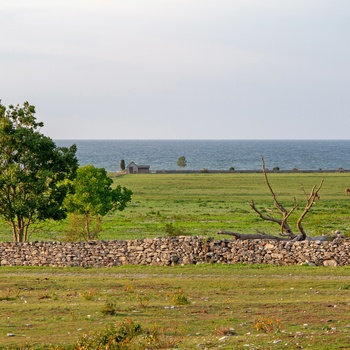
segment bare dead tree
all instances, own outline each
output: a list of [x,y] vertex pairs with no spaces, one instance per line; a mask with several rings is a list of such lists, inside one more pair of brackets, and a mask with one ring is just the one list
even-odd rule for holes
[[[306,233],[302,225],[302,221],[313,206],[320,198],[319,193],[323,185],[324,179],[322,179],[319,185],[313,187],[310,193],[307,197],[305,207],[297,221],[296,225],[299,233],[295,234],[288,222],[291,215],[298,206],[295,197],[294,199],[293,206],[288,211],[279,200],[270,183],[268,178],[265,166],[264,158],[262,156],[262,169],[266,184],[272,196],[275,210],[265,209],[265,211],[270,213],[265,214],[257,208],[253,199],[249,204],[250,206],[259,216],[262,220],[273,222],[278,224],[280,228],[279,236],[270,235],[262,232],[259,232],[255,234],[245,234],[224,230],[220,230],[217,234],[225,234],[234,236],[237,239],[243,240],[252,239],[271,239],[281,241],[300,241],[308,239],[314,239],[326,240],[330,238],[325,236],[319,237],[309,238]],[[281,215],[281,218],[275,218],[275,214]]]

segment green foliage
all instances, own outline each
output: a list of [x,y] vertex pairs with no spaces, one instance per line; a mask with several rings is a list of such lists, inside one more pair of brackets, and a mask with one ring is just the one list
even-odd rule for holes
[[186,235],[186,233],[182,230],[178,228],[175,228],[173,224],[171,223],[167,223],[165,227],[166,236],[169,237],[173,237],[177,236]]
[[149,297],[146,295],[140,293],[136,295],[136,298],[138,302],[138,306],[142,308],[146,308],[148,306],[149,302]]
[[66,205],[69,212],[81,215],[84,217],[84,229],[85,239],[96,239],[97,234],[92,235],[91,233],[90,224],[91,218],[94,217],[98,220],[109,213],[117,210],[121,211],[124,210],[130,200],[131,202],[132,191],[119,185],[114,189],[112,189],[113,180],[107,176],[107,172],[102,168],[97,168],[92,165],[87,165],[77,170],[77,175],[72,184],[74,189],[74,193],[69,194],[66,199]]
[[84,335],[78,342],[74,349],[77,350],[120,350],[133,349],[132,340],[142,332],[141,324],[136,324],[130,320],[126,320],[118,325],[114,325],[106,327],[105,331]]
[[52,139],[40,133],[40,128],[44,126],[42,122],[37,122],[35,116],[35,107],[25,102],[22,107],[9,105],[8,110],[0,103],[0,216],[11,226],[14,240],[19,241],[28,241],[28,228],[32,223],[48,219],[60,220],[67,217],[62,204],[66,195],[70,189],[69,184],[63,182],[66,178],[73,179],[77,168],[76,149],[75,144],[68,148],[56,146]]
[[[206,344],[207,349],[241,349],[246,344],[263,349],[280,349],[279,344],[272,344],[279,329],[278,338],[282,340],[284,349],[343,349],[349,346],[349,308],[346,302],[350,299],[349,279],[350,267],[248,265],[250,264],[200,264],[168,267],[156,266],[122,266],[107,268],[12,267],[2,266],[0,270],[0,295],[18,298],[0,303],[0,311],[2,315],[0,345],[1,349],[59,350],[78,349],[76,340],[87,334],[85,341],[99,338],[96,334],[106,335],[106,325],[114,325],[116,335],[120,334],[119,323],[127,318],[142,326],[142,333],[122,345],[134,349],[172,349],[180,339],[179,349],[199,349],[198,344]],[[253,323],[261,317],[280,320],[283,328],[275,327],[273,331],[256,330]],[[107,300],[116,301],[118,306],[118,315],[101,314],[101,310]],[[171,298],[181,289],[191,304],[176,306]],[[140,307],[137,300],[139,294],[150,298],[147,307]],[[232,328],[236,334],[223,340],[218,339],[230,334]],[[327,324],[333,333],[326,333],[322,328]],[[328,348],[325,338],[333,340]],[[15,337],[7,337],[6,333],[14,333]],[[91,349],[99,349],[91,342]],[[99,292],[96,296],[93,289]],[[84,297],[86,290],[89,295]]]
[[[113,178],[112,189],[119,185],[132,189],[133,193],[132,200],[124,211],[112,213],[103,218],[103,231],[99,232],[99,239],[107,240],[114,239],[136,239],[148,237],[159,237],[165,235],[165,223],[173,223],[175,229],[180,230],[181,234],[211,237],[221,229],[225,229],[245,233],[251,233],[258,230],[271,234],[278,234],[279,230],[276,224],[261,220],[248,204],[253,199],[261,210],[273,207],[273,200],[261,173],[242,173],[236,171],[231,173],[219,174],[214,173],[206,174],[140,174],[136,176],[127,175]],[[343,235],[350,237],[349,219],[350,207],[350,196],[345,196],[344,189],[349,187],[350,176],[348,172],[338,173],[294,173],[270,172],[269,178],[272,185],[278,195],[278,199],[288,208],[292,207],[294,196],[300,205],[291,215],[290,222],[294,224],[302,212],[308,191],[324,177],[324,184],[320,192],[320,199],[312,209],[303,222],[309,236],[317,236],[338,229]],[[46,221],[44,226],[35,224],[31,225],[31,240],[55,240],[59,233],[68,230],[69,222],[65,220],[60,222]],[[0,228],[0,240],[5,241],[11,232],[1,221]]]
[[185,156],[181,156],[178,158],[177,165],[182,169],[187,166],[187,161]]
[[118,311],[117,308],[117,303],[114,301],[111,300],[107,301],[101,311],[102,314],[105,315],[112,315],[112,316],[116,315]]
[[121,170],[125,170],[125,161],[123,158],[120,162],[120,168]]
[[191,303],[188,298],[184,293],[182,289],[180,289],[173,295],[172,296],[172,300],[175,305],[187,305]]
[[99,293],[97,289],[91,288],[89,290],[85,291],[82,293],[82,297],[86,300],[95,300]]
[[[97,239],[100,233],[103,231],[102,226],[102,221],[100,216],[89,216],[87,217],[79,214],[71,213],[68,217],[68,227],[64,228],[62,237],[61,239],[66,242],[81,241],[89,239]],[[89,230],[89,234],[87,237],[86,230],[87,226]]]

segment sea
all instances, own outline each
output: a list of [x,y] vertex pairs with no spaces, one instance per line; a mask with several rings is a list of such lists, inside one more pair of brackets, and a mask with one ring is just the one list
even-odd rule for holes
[[180,156],[185,156],[187,161],[186,170],[228,170],[232,167],[236,170],[261,170],[261,157],[264,157],[266,168],[271,169],[277,167],[281,170],[329,170],[350,169],[350,140],[55,140],[56,145],[62,147],[68,147],[73,144],[77,144],[77,158],[81,166],[91,164],[96,167],[103,168],[110,172],[120,171],[120,160],[124,160],[126,165],[133,160],[138,165],[150,165],[150,171],[171,170],[178,170],[177,161]]

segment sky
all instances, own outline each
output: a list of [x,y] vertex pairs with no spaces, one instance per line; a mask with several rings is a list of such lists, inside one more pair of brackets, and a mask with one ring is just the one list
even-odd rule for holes
[[0,0],[0,98],[5,106],[27,102],[36,106],[36,118],[46,124],[41,132],[54,139],[350,139],[350,0],[113,0]]

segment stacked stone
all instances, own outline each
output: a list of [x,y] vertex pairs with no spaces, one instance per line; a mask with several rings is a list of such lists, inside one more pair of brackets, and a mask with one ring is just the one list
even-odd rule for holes
[[304,264],[322,266],[345,266],[350,265],[350,239],[339,238],[331,242],[310,241],[294,242],[281,242],[270,240],[215,240],[211,238],[207,238],[192,236],[180,236],[176,237],[152,238],[124,241],[119,240],[107,241],[75,242],[31,242],[27,243],[7,242],[0,243],[0,266],[71,266],[94,267],[129,265],[157,265],[162,266],[211,263],[233,264],[237,263],[260,264],[289,265]]

